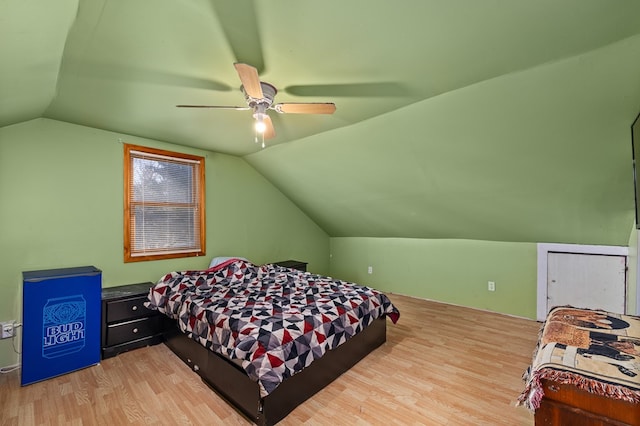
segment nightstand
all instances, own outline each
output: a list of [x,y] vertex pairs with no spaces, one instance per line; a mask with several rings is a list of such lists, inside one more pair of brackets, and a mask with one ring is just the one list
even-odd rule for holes
[[306,272],[307,262],[303,262],[295,260],[286,260],[284,261],[274,262],[275,265],[277,265]]
[[102,288],[102,331],[101,335],[102,349],[101,353],[103,360],[129,350],[160,343],[164,340],[163,332],[170,327],[173,321],[157,311],[148,309],[143,305],[147,298],[150,289],[154,284],[149,282],[106,288]]

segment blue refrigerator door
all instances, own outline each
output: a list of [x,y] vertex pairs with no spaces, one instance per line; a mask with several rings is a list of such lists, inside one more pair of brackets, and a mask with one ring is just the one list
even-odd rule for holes
[[100,359],[101,283],[101,271],[93,266],[23,272],[23,325],[21,382],[23,386],[99,363]]

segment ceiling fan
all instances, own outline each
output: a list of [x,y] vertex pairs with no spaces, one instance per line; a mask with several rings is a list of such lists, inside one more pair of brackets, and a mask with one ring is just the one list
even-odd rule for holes
[[335,103],[273,103],[277,91],[276,87],[268,83],[260,81],[257,69],[250,65],[242,63],[233,63],[242,84],[241,89],[244,94],[247,105],[246,107],[232,106],[188,105],[176,105],[177,107],[186,108],[209,108],[243,110],[252,110],[255,121],[256,143],[260,137],[262,141],[262,147],[265,148],[264,140],[272,138],[276,135],[271,119],[267,113],[269,109],[274,110],[279,113],[308,114],[333,114],[336,109]]

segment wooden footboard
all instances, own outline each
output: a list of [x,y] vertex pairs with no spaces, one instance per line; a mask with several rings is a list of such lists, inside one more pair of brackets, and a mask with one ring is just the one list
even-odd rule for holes
[[582,390],[573,385],[565,384],[559,384],[549,380],[541,379],[545,395],[540,406],[535,413],[535,426],[548,425],[613,426],[632,425],[640,425],[640,404],[635,404],[621,400],[599,395]]
[[330,351],[299,373],[287,379],[265,398],[260,398],[258,383],[250,379],[241,368],[223,357],[208,350],[175,328],[168,332],[166,338],[166,345],[175,353],[213,389],[247,418],[259,425],[273,425],[282,419],[300,404],[326,386],[376,348],[386,341],[386,316],[377,319],[365,329],[335,349]]

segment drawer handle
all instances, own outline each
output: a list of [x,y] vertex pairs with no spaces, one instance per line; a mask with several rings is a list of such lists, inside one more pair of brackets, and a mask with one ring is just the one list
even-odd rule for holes
[[138,333],[138,328],[134,328],[133,331],[134,335],[136,333]]
[[132,310],[135,311],[138,309],[137,305],[133,305],[135,306],[132,306]]
[[199,371],[199,369],[200,369],[198,365],[194,365],[193,370],[195,371]]

